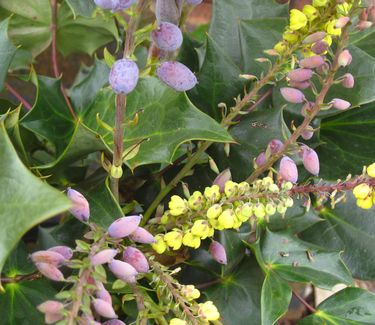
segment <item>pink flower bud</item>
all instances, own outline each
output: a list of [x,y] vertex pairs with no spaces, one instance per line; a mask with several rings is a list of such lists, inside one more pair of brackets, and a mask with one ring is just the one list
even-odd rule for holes
[[371,27],[372,27],[373,23],[369,21],[367,21],[361,20],[356,26],[357,29],[362,31]]
[[307,44],[314,43],[320,41],[326,37],[326,32],[316,32],[308,36],[303,40],[303,44]]
[[345,27],[350,20],[350,18],[348,17],[340,17],[337,21],[335,25],[335,28],[341,28]]
[[104,283],[98,282],[97,285],[96,297],[103,300],[112,305],[112,298],[110,294],[105,288],[103,284]]
[[48,251],[50,251],[58,253],[62,255],[66,260],[70,260],[72,258],[73,254],[73,252],[71,248],[66,246],[56,246],[48,249]]
[[331,101],[331,102],[334,108],[341,110],[345,110],[349,108],[351,105],[351,103],[347,101],[340,99],[336,98]]
[[65,261],[65,257],[62,255],[56,252],[52,251],[37,251],[30,255],[31,259],[34,263],[46,263],[51,264],[55,266],[61,266]]
[[93,304],[93,306],[96,312],[101,316],[102,316],[106,318],[116,318],[118,317],[115,312],[111,304],[101,299],[94,299]]
[[314,132],[311,126],[308,127],[302,132],[301,137],[305,140],[309,140],[313,137],[314,133]]
[[135,268],[137,272],[142,273],[147,273],[149,270],[149,265],[147,260],[143,253],[139,250],[133,247],[129,246],[124,250],[123,255],[123,261],[130,264],[131,265]]
[[316,54],[321,54],[327,51],[328,47],[329,47],[327,42],[321,41],[317,41],[311,48],[311,50]]
[[113,238],[123,238],[129,235],[134,232],[137,228],[141,220],[141,216],[137,215],[132,216],[124,217],[118,219],[109,226],[108,231],[109,235]]
[[226,265],[227,263],[227,259],[226,252],[224,246],[220,243],[216,241],[212,241],[212,242],[209,247],[209,252],[215,261],[219,262],[218,263]]
[[48,313],[57,314],[64,309],[64,305],[60,302],[58,301],[48,300],[37,306],[37,309],[41,312],[45,314]]
[[80,193],[77,191],[70,188],[68,188],[67,193],[68,198],[70,199],[73,204],[73,206],[70,210],[70,211],[74,217],[81,221],[87,222],[89,219],[90,213],[89,204],[85,197]]
[[94,316],[88,315],[82,315],[80,319],[80,321],[79,325],[101,325],[101,323],[95,321],[93,317]]
[[302,90],[309,88],[311,85],[310,81],[297,82],[293,81],[289,81],[289,85],[294,88],[296,88]]
[[281,140],[277,139],[274,139],[269,142],[268,146],[267,146],[271,153],[271,154],[275,154],[279,152],[282,148],[283,146],[283,142]]
[[266,156],[265,152],[263,152],[259,154],[255,161],[255,162],[258,167],[263,166],[266,162]]
[[230,169],[226,169],[220,173],[215,179],[213,183],[213,185],[218,185],[220,189],[220,192],[224,193],[224,188],[227,181],[231,180],[232,178],[231,174]]
[[352,57],[349,51],[347,50],[345,50],[341,52],[338,58],[338,62],[340,66],[345,67],[351,64],[352,60]]
[[369,17],[369,18],[371,22],[375,22],[375,6],[374,6],[370,8]]
[[306,103],[305,103],[301,110],[301,112],[302,116],[307,117],[305,116],[309,116],[309,113],[310,115],[314,107],[315,103],[313,102],[308,102]]
[[330,65],[329,64],[325,62],[324,64],[316,68],[316,72],[321,75],[325,75],[329,70],[330,69]]
[[46,313],[45,316],[45,323],[48,324],[54,324],[59,321],[65,318],[64,317],[64,316],[60,314],[48,313]]
[[346,88],[353,88],[355,83],[353,75],[349,73],[346,73],[342,78],[341,84]]
[[291,183],[296,183],[298,179],[298,172],[297,167],[294,161],[285,155],[281,160],[280,162],[279,171],[280,176],[283,180],[293,182]]
[[90,257],[91,265],[94,266],[95,266],[111,262],[118,252],[116,249],[106,249]]
[[288,75],[287,75],[290,80],[296,82],[302,82],[311,79],[313,72],[311,69],[307,69],[299,68],[289,72]]
[[317,153],[312,149],[306,146],[304,146],[302,150],[303,150],[303,154],[302,157],[304,166],[306,170],[315,176],[319,174],[320,166],[319,159]]
[[291,103],[302,103],[305,99],[305,97],[303,93],[299,90],[294,88],[286,87],[280,88],[281,94],[285,100]]
[[51,264],[45,263],[36,263],[35,265],[41,274],[53,281],[64,281],[64,277],[62,273],[58,268]]
[[317,55],[315,56],[313,56],[305,58],[299,61],[299,63],[300,67],[304,68],[308,68],[311,69],[319,67],[325,63],[324,58],[323,56]]
[[114,320],[110,320],[103,323],[103,325],[126,325],[125,323],[119,320],[115,319]]
[[153,235],[145,229],[141,227],[138,227],[134,232],[129,235],[129,238],[133,241],[138,243],[147,244],[151,244],[156,242],[156,241]]
[[136,281],[136,276],[138,273],[136,269],[131,265],[128,263],[118,260],[114,260],[109,264],[109,268],[114,275],[125,282],[130,283],[135,283]]

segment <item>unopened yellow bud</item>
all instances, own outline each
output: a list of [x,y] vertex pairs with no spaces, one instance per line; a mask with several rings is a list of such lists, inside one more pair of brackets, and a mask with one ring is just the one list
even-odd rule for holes
[[242,195],[249,191],[250,190],[250,186],[249,183],[245,182],[242,182],[238,184],[238,192],[241,196]]
[[204,239],[208,237],[210,227],[208,221],[204,220],[196,220],[193,225],[192,229],[191,230],[192,234],[201,238],[202,239]]
[[353,190],[353,193],[356,198],[359,199],[364,199],[370,195],[371,193],[371,187],[365,183],[357,185]]
[[218,226],[223,228],[224,229],[228,229],[233,228],[234,223],[235,219],[235,215],[233,211],[229,209],[227,210],[225,210],[218,218]]
[[305,5],[303,8],[303,13],[305,14],[309,21],[313,21],[314,20],[319,16],[319,12],[316,8],[311,5]]
[[220,187],[217,185],[213,185],[213,186],[205,188],[204,195],[208,201],[215,203],[219,201],[221,196],[220,191]]
[[155,236],[155,243],[154,243],[151,245],[154,250],[159,254],[163,254],[167,248],[167,246],[163,238],[163,237],[164,236],[159,234]]
[[329,47],[330,46],[332,45],[332,39],[331,35],[326,35],[326,37],[324,37],[323,41],[327,43]]
[[218,311],[218,310],[212,301],[207,301],[204,303],[200,303],[199,306],[198,314],[203,320],[208,321],[215,321],[219,319],[220,318],[220,314]]
[[219,217],[219,216],[222,212],[222,208],[220,204],[213,204],[207,211],[207,218],[210,219],[215,219]]
[[271,215],[270,216],[275,214],[276,212],[276,206],[272,203],[267,203],[265,209],[267,215]]
[[232,197],[238,193],[238,184],[232,181],[228,181],[225,183],[225,187],[224,190],[225,194],[228,198]]
[[169,216],[170,218],[169,211],[168,211],[161,217],[160,222],[160,223],[164,225],[168,223],[169,221]]
[[286,43],[281,41],[279,42],[274,46],[274,50],[278,53],[281,54],[285,53],[287,49],[287,45],[285,44]]
[[349,12],[352,6],[353,5],[346,2],[343,3],[336,6],[336,8],[337,12],[341,14],[346,16]]
[[177,229],[172,231],[171,231],[164,235],[164,240],[167,244],[170,247],[174,250],[178,250],[182,246],[182,242],[183,236],[181,231]]
[[188,210],[188,206],[187,201],[176,195],[174,195],[171,197],[171,201],[169,202],[169,206],[170,212],[172,216],[179,216],[187,212]]
[[189,208],[195,211],[198,211],[202,209],[205,203],[205,199],[202,193],[198,191],[195,191],[190,197],[188,201]]
[[189,230],[183,237],[183,242],[182,240],[183,245],[188,246],[186,247],[191,247],[195,249],[199,248],[201,244],[201,239],[197,236],[193,235]]
[[287,212],[287,207],[283,204],[285,203],[279,203],[277,206],[277,212],[281,214],[285,214],[286,210]]
[[284,190],[287,191],[292,189],[293,188],[293,184],[290,182],[283,182],[281,187],[283,191]]
[[270,177],[266,177],[262,179],[262,185],[266,187],[268,187],[273,184],[274,184],[274,182],[272,178]]
[[263,219],[265,217],[266,213],[265,207],[262,203],[258,203],[253,207],[255,216],[259,219]]
[[271,184],[268,188],[269,191],[273,193],[278,193],[279,191],[279,187],[275,184]]
[[367,209],[365,210],[371,209],[373,204],[372,197],[368,197],[364,199],[357,199],[357,206],[363,209]]
[[170,320],[169,325],[187,325],[187,322],[184,320],[176,318],[174,318]]
[[306,26],[307,22],[307,17],[304,13],[297,9],[292,9],[290,12],[290,29],[294,31],[297,30],[298,30]]
[[294,202],[292,198],[291,197],[287,197],[284,201],[285,206],[288,208],[292,207],[294,204]]
[[367,173],[370,177],[375,178],[375,163],[371,164],[371,165],[367,167]]

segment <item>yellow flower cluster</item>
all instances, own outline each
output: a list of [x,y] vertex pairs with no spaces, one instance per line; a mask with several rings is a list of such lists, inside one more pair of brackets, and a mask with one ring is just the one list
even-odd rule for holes
[[172,225],[181,224],[181,229],[176,227],[164,234],[158,234],[155,238],[155,243],[151,245],[157,253],[162,254],[168,249],[176,250],[180,249],[182,245],[196,249],[201,245],[202,240],[213,237],[215,230],[234,229],[239,229],[244,222],[248,222],[251,218],[261,223],[277,212],[283,215],[289,207],[293,206],[293,200],[285,193],[292,188],[292,184],[288,182],[283,183],[281,189],[276,185],[271,177],[267,177],[258,180],[251,185],[246,182],[238,183],[228,180],[225,184],[223,193],[220,192],[219,186],[215,185],[206,188],[203,193],[196,191],[186,200],[176,195],[172,196],[169,205],[169,210],[167,210],[161,219],[161,223],[165,225],[171,224]]
[[[375,192],[374,188],[365,183],[363,183],[358,185],[353,189],[353,193],[357,200],[357,204],[360,208],[365,209],[371,209],[372,207],[375,203]],[[375,178],[375,163],[374,163],[367,167],[367,173],[371,178]]]
[[[283,40],[275,45],[274,50],[279,54],[283,54],[290,49],[290,47],[298,42],[302,42],[307,36],[317,32],[324,32],[328,35],[322,40],[331,46],[332,42],[332,37],[341,35],[341,28],[336,27],[337,21],[338,19],[347,15],[352,7],[352,1],[346,1],[338,5],[335,0],[314,0],[311,4],[305,5],[302,10],[292,9],[290,13],[289,25],[283,34]],[[308,57],[316,54],[311,50],[316,43],[305,44],[300,48],[302,56]]]

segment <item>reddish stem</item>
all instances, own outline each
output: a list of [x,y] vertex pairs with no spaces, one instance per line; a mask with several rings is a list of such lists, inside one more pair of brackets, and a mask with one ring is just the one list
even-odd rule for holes
[[304,305],[309,312],[314,313],[317,311],[314,307],[309,304],[305,299],[301,297],[298,293],[293,290],[292,292],[295,297]]
[[24,106],[26,110],[31,110],[32,106],[28,101],[19,94],[16,89],[15,89],[10,85],[7,83],[5,83],[5,87],[20,103]]

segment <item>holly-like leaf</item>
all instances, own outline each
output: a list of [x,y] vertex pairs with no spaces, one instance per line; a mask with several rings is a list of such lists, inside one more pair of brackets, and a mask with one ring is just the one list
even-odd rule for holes
[[324,221],[317,224],[309,228],[300,235],[303,239],[328,248],[343,251],[343,259],[355,278],[370,280],[375,279],[375,252],[374,248],[375,236],[375,212],[373,209],[369,210],[363,210],[356,206],[355,199],[351,193],[347,193],[348,197],[345,203],[336,205],[335,210],[325,208],[320,211],[320,216]]
[[301,240],[287,232],[272,232],[267,230],[260,244],[262,259],[267,268],[271,269],[284,279],[295,282],[311,282],[318,287],[330,289],[336,284],[340,283],[351,284],[352,278],[350,273],[340,258],[340,253],[326,250],[320,247]]
[[312,315],[308,316],[298,323],[300,325],[366,325],[375,324],[375,310],[373,306],[375,305],[375,294],[359,288],[347,288],[338,292],[324,301],[317,307],[317,311]]
[[[153,77],[149,77],[140,80],[135,90],[127,96],[127,102],[126,115],[129,120],[134,118],[136,113],[140,114],[138,124],[125,127],[124,147],[129,148],[140,143],[139,153],[127,162],[131,168],[152,163],[170,163],[177,149],[182,143],[192,140],[207,140],[217,142],[228,142],[233,141],[226,130],[211,118],[197,109],[189,100],[185,93],[179,93],[169,88]],[[85,111],[84,121],[87,126],[102,135],[109,149],[113,147],[113,139],[112,134],[98,125],[97,120],[97,113],[101,120],[110,125],[113,124],[115,112],[115,94],[109,89],[103,89],[89,109]]]
[[9,18],[0,22],[0,91],[3,89],[5,80],[7,73],[8,69],[17,50],[15,46],[9,41],[8,36],[8,32]]
[[3,122],[0,123],[0,154],[1,158],[0,163],[0,201],[2,202],[0,212],[0,223],[2,226],[0,230],[0,245],[2,248],[0,251],[0,272],[5,262],[5,259],[15,246],[24,233],[37,224],[53,216],[66,210],[70,207],[70,201],[62,194],[37,178],[21,163],[7,135]]
[[96,7],[96,6],[93,0],[84,0],[86,1],[78,0],[66,0],[73,13],[75,17],[79,15],[87,17],[91,17]]
[[262,289],[261,298],[261,315],[262,325],[272,325],[276,323],[287,311],[292,295],[292,291],[289,285],[286,281],[282,279],[273,271],[269,271],[265,278]]

